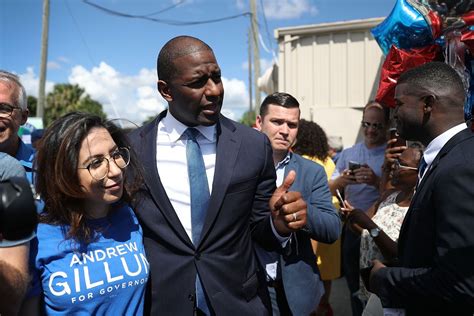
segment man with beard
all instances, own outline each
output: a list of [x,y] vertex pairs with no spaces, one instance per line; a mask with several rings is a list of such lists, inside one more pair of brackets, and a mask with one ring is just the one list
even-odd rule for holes
[[130,139],[145,168],[145,186],[135,208],[144,231],[144,241],[151,270],[150,297],[146,302],[152,314],[185,315],[265,315],[269,313],[268,301],[263,282],[259,280],[261,276],[253,246],[254,240],[267,249],[281,249],[291,234],[306,225],[306,204],[298,192],[286,192],[296,178],[292,172],[275,191],[275,174],[270,143],[264,135],[250,128],[231,121],[220,114],[224,94],[221,71],[211,48],[201,40],[188,36],[179,36],[165,44],[158,56],[158,91],[168,103],[168,110],[161,113],[155,120],[131,133]]
[[464,124],[463,107],[466,95],[462,81],[455,70],[445,63],[432,62],[405,72],[398,81],[395,92],[396,105],[395,116],[398,131],[404,139],[421,141],[427,147],[419,167],[419,183],[401,229],[398,245],[398,267],[387,267],[376,260],[370,274],[370,290],[379,296],[384,307],[403,309],[407,316],[414,315],[472,315],[474,311],[474,235],[472,231],[474,224],[474,163],[474,133]]

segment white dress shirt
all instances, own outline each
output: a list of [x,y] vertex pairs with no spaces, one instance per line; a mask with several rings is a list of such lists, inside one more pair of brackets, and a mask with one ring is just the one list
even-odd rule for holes
[[[179,121],[168,111],[166,116],[159,122],[157,132],[157,144],[156,157],[157,169],[162,183],[168,197],[178,217],[190,240],[192,240],[191,205],[190,196],[190,190],[186,154],[186,139],[182,139],[182,135],[188,127]],[[216,148],[217,140],[216,126],[194,126],[200,133],[197,138],[203,156],[210,194],[212,194],[212,185],[214,177],[216,160]],[[270,217],[271,228],[274,234],[284,248],[290,237],[283,237],[278,234]]]
[[[157,168],[161,181],[169,199],[176,213],[188,236],[192,241],[192,233],[190,191],[186,153],[186,139],[181,139],[182,135],[188,127],[176,119],[168,111],[167,115],[158,123],[157,138],[157,147],[156,156]],[[216,153],[216,125],[211,126],[197,126],[195,127],[200,133],[197,138],[203,156],[209,188],[209,191],[212,195],[212,185],[215,171]]]
[[424,172],[421,176],[420,181],[426,173],[430,168],[432,163],[442,148],[450,139],[463,130],[467,128],[466,123],[462,123],[451,128],[439,135],[430,142],[426,148],[424,152],[423,158],[427,164],[427,166]]
[[[281,280],[281,275],[278,271],[279,254],[276,252],[267,251],[260,247],[261,246],[256,245],[256,249],[257,255],[262,266],[264,266],[266,271],[267,281],[274,280]],[[278,163],[275,167],[277,177],[276,181],[276,185],[279,186],[283,183],[284,179],[285,170],[291,158],[291,152],[288,152],[284,159]],[[278,237],[283,248],[285,247],[290,238],[291,237],[284,238],[278,235],[272,224],[273,233]]]

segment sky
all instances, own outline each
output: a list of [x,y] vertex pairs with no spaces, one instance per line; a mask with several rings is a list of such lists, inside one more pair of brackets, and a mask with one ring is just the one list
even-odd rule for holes
[[[225,93],[222,113],[237,121],[249,107],[248,86],[248,32],[250,24],[249,16],[244,14],[250,11],[249,0],[50,0],[49,42],[46,93],[50,92],[56,83],[78,84],[94,99],[102,103],[109,118],[125,118],[139,125],[147,118],[155,115],[167,107],[156,89],[156,57],[161,47],[170,39],[179,35],[190,35],[202,39],[212,47],[222,71]],[[261,41],[260,52],[262,73],[271,66],[278,54],[274,30],[278,28],[388,16],[397,0],[256,0],[258,20]],[[42,0],[0,0],[0,68],[18,74],[29,95],[37,96],[40,61],[42,21]],[[126,15],[145,16],[156,21],[139,18],[129,18],[110,14],[90,4],[97,5]],[[232,16],[236,17],[213,23],[191,24],[187,23],[214,20]]]

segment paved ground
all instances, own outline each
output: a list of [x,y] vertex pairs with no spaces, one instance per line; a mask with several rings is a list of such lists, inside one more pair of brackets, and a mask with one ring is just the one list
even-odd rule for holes
[[344,278],[341,278],[334,281],[333,280],[332,291],[330,298],[330,303],[332,307],[334,312],[334,316],[351,316],[350,300],[349,299],[350,295],[347,286],[347,284]]

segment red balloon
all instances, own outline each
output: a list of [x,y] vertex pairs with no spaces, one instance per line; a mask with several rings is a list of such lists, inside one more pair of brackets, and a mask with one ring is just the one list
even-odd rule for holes
[[376,96],[376,101],[387,106],[394,108],[395,106],[394,94],[397,81],[401,74],[406,71],[415,67],[435,60],[440,52],[440,47],[437,45],[432,45],[417,49],[405,50],[400,49],[393,45],[392,45],[383,64],[380,79],[378,90]]
[[474,55],[474,31],[466,30],[468,31],[463,32],[461,36],[461,40],[469,49],[472,55],[473,53]]
[[474,11],[471,11],[461,16],[461,19],[469,26],[474,25]]

